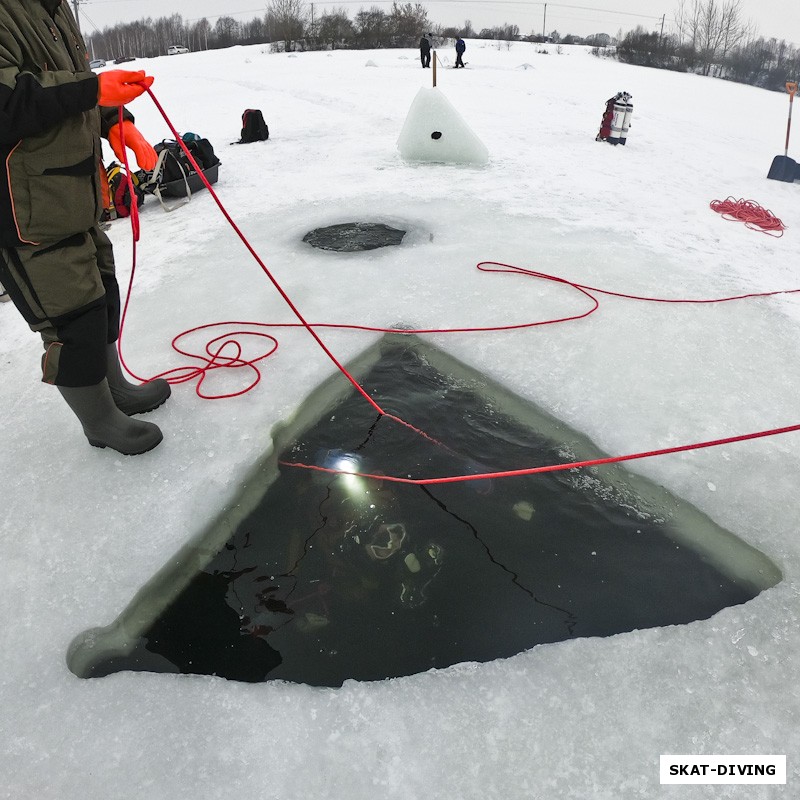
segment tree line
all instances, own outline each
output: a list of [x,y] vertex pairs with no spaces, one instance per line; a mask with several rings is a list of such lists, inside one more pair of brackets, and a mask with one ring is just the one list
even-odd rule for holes
[[270,44],[273,49],[288,50],[401,47],[417,47],[421,33],[431,33],[442,41],[456,38],[487,39],[510,42],[522,39],[535,42],[580,43],[595,45],[595,54],[612,56],[628,63],[711,75],[771,89],[782,89],[788,80],[796,80],[800,72],[800,49],[782,40],[760,38],[753,24],[743,18],[741,0],[682,0],[675,14],[673,32],[649,31],[640,26],[625,34],[618,33],[615,47],[606,47],[615,42],[606,33],[583,38],[569,34],[563,37],[555,30],[545,37],[534,33],[521,37],[518,25],[508,23],[476,31],[468,19],[461,27],[444,27],[430,21],[424,4],[394,2],[388,11],[376,6],[361,9],[351,18],[344,7],[335,7],[314,15],[314,5],[300,0],[269,0],[265,14],[245,22],[221,15],[212,26],[205,17],[188,24],[180,14],[116,25],[87,37],[93,57],[116,59],[124,56],[151,57],[163,54],[170,45],[181,44],[192,50],[218,49],[237,45]]
[[774,90],[783,90],[787,81],[794,80],[800,75],[800,48],[776,38],[766,39],[758,34],[754,25],[743,18],[741,0],[682,0],[675,17],[675,31],[671,33],[649,32],[640,26],[626,34],[617,44],[615,55],[622,62],[714,76]]
[[376,7],[360,10],[352,20],[344,8],[334,8],[314,17],[312,5],[308,6],[301,0],[271,0],[264,15],[244,22],[225,15],[218,17],[212,26],[205,17],[188,24],[179,14],[156,19],[148,18],[134,22],[119,24],[87,36],[87,41],[94,56],[112,60],[123,56],[152,57],[164,54],[170,45],[184,45],[193,51],[225,48],[235,45],[280,43],[285,50],[340,48],[410,47],[417,44],[421,34],[433,30],[426,9],[418,3],[394,3],[388,12]]
[[[179,14],[155,19],[149,18],[129,23],[119,24],[86,36],[93,56],[111,60],[126,56],[151,57],[164,54],[170,45],[184,45],[193,51],[226,48],[234,45],[273,44],[275,49],[296,50],[321,49],[370,49],[386,47],[417,47],[422,33],[432,33],[437,39],[448,40],[458,37],[512,42],[521,39],[519,26],[509,23],[479,30],[474,29],[469,19],[460,27],[438,25],[429,19],[427,10],[422,4],[394,2],[388,11],[376,6],[361,9],[351,18],[344,7],[335,7],[315,15],[314,5],[298,0],[270,0],[264,15],[245,22],[239,21],[230,16],[220,16],[212,26],[205,17],[188,24]],[[533,35],[525,39],[541,41],[553,38]],[[580,37],[567,37],[566,43],[584,42]]]

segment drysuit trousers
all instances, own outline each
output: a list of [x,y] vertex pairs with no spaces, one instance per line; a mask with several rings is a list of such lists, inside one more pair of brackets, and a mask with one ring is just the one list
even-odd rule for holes
[[106,377],[106,345],[115,342],[119,336],[120,297],[116,278],[112,244],[97,224],[91,230],[54,243],[15,248],[0,248],[0,279],[14,303],[32,330],[41,334],[45,349],[42,361],[43,381],[65,387],[79,387],[95,385]]

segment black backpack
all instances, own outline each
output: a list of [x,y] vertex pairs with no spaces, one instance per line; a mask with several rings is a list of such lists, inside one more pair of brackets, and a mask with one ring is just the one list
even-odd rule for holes
[[242,115],[242,122],[241,139],[236,143],[250,143],[269,139],[269,130],[261,111],[257,109],[246,109]]
[[[192,193],[201,190],[205,185],[178,142],[173,140],[164,140],[154,148],[159,157],[154,171],[150,179],[143,187],[145,191],[151,192],[157,196],[165,210],[171,211],[180,204],[169,207],[165,204],[162,195],[190,199]],[[185,133],[182,138],[184,143],[209,183],[214,184],[218,178],[218,169],[220,162],[209,140],[192,133]]]
[[[194,168],[178,142],[171,140],[165,140],[155,146],[155,150],[159,155],[162,151],[167,150],[163,163],[163,170],[160,176],[160,183],[165,184],[182,179],[186,175],[195,173]],[[184,143],[199,166],[204,172],[220,163],[209,141],[194,134],[184,134],[183,139]]]

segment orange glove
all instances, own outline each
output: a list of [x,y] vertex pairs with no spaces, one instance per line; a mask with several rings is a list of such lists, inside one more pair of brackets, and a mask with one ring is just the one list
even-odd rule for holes
[[[153,147],[142,135],[130,120],[125,119],[122,124],[122,130],[125,140],[125,146],[134,152],[139,168],[149,171],[154,169],[158,157]],[[108,131],[108,140],[120,163],[124,164],[124,157],[120,125],[116,124]]]
[[98,104],[102,106],[118,106],[127,104],[140,95],[151,86],[154,80],[153,76],[146,76],[144,71],[111,70],[98,74]]

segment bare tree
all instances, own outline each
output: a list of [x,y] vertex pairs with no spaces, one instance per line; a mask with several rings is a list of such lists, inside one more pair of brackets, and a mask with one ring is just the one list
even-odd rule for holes
[[696,57],[701,73],[708,76],[713,65],[721,63],[729,51],[745,39],[750,27],[742,20],[741,0],[694,0],[689,6],[682,0],[676,15],[676,25],[680,41],[689,45]]
[[156,19],[153,24],[154,34],[153,48],[156,52],[147,54],[150,55],[164,54],[168,46],[175,44],[185,45],[187,38],[187,31],[182,16],[177,13],[169,17],[163,17]]
[[353,24],[346,11],[343,7],[332,9],[323,14],[317,25],[317,36],[322,43],[333,48],[343,45],[354,37],[355,32]]
[[266,24],[272,41],[280,40],[284,42],[286,51],[292,50],[292,42],[303,38],[307,13],[302,0],[270,0],[267,10]]
[[[700,26],[701,4],[698,0],[692,0],[691,4],[687,4],[687,0],[681,0],[680,4],[675,14],[675,20],[677,36],[681,44],[690,44],[693,48],[697,46],[697,39]],[[617,39],[623,39],[620,34]]]
[[426,8],[418,3],[414,4],[409,3],[399,4],[394,1],[389,16],[389,23],[391,31],[392,43],[396,46],[402,46],[409,47],[414,45],[419,39],[422,34],[431,28]]
[[264,18],[255,18],[249,22],[243,22],[240,27],[242,39],[241,40],[242,44],[257,44],[267,42],[268,38],[266,22]]
[[233,17],[227,16],[220,16],[214,26],[214,35],[216,47],[221,48],[230,47],[238,41],[240,35],[239,24]]
[[721,18],[722,35],[721,40],[721,56],[724,60],[730,51],[752,37],[754,26],[752,22],[745,22],[742,17],[741,0],[731,0],[722,7]]
[[207,50],[209,46],[209,39],[211,31],[211,26],[206,18],[201,18],[190,30],[188,36],[189,46],[194,50]]
[[370,48],[375,48],[384,41],[389,26],[387,14],[376,5],[367,10],[361,9],[355,16],[355,27],[359,44],[363,47]]

